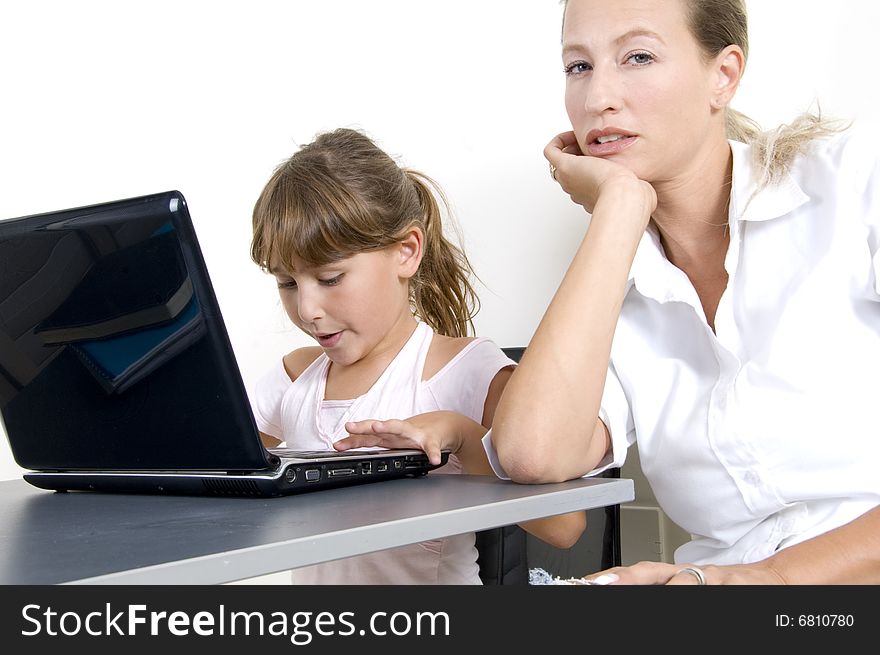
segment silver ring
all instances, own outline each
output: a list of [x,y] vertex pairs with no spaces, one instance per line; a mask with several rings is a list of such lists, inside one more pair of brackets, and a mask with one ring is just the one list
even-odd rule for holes
[[557,169],[551,162],[550,167],[550,172],[551,176],[554,181],[557,181],[556,173]]
[[676,572],[678,574],[683,573],[687,573],[692,575],[696,577],[698,581],[698,586],[703,586],[708,585],[704,574],[702,570],[696,567],[685,567]]

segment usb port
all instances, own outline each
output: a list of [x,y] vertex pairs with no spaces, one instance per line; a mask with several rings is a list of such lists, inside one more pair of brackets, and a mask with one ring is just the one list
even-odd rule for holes
[[386,472],[388,468],[388,464],[385,461],[377,463],[377,472],[381,473],[382,472]]

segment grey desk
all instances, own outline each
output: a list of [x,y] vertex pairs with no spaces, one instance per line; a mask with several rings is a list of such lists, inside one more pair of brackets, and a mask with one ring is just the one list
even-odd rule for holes
[[22,480],[0,482],[0,584],[217,584],[459,533],[512,524],[535,518],[631,501],[634,497],[633,482],[627,479],[578,480],[550,485],[519,485],[486,476],[433,475],[418,479],[403,479],[272,499],[123,495],[91,493],[58,494],[37,489]]

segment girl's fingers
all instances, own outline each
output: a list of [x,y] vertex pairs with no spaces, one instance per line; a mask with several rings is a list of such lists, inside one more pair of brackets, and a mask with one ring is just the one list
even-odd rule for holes
[[370,419],[368,420],[364,420],[346,423],[346,431],[352,434],[373,434],[373,425],[377,421]]

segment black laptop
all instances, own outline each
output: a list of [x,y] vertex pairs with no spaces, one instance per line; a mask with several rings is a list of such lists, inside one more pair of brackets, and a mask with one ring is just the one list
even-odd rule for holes
[[420,450],[377,450],[340,453],[263,448],[183,195],[170,192],[0,221],[0,412],[13,455],[29,483],[44,489],[258,496],[273,496],[424,474],[435,467]]

